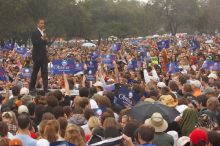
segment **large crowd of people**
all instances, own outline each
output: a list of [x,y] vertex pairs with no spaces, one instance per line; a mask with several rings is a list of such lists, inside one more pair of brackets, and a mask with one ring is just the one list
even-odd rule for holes
[[[52,45],[48,46],[48,85],[49,93],[44,93],[43,86],[42,75],[39,70],[36,84],[37,92],[33,93],[29,91],[30,77],[22,77],[22,68],[32,68],[31,53],[33,48],[29,47],[25,54],[19,54],[16,49],[5,51],[1,51],[0,67],[4,70],[4,77],[0,78],[0,103],[1,107],[0,126],[0,146],[44,146],[64,144],[69,145],[84,146],[89,145],[112,146],[116,145],[121,146],[134,146],[138,145],[145,146],[220,146],[220,68],[219,64],[220,60],[220,36],[216,35],[196,35],[192,36],[184,34],[174,36],[157,36],[138,38],[117,39],[109,41],[101,41],[94,46],[84,47],[81,42],[64,43],[61,45]],[[129,112],[143,103],[154,104],[160,104],[178,112],[178,114],[174,119],[170,120],[159,111],[154,111],[152,114],[141,121]],[[74,60],[74,64],[79,63],[83,64],[83,70],[77,72],[71,73],[54,74],[53,60]],[[161,49],[158,43],[165,40],[169,42],[169,46],[164,45]],[[105,55],[115,56],[109,62],[105,63]],[[95,72],[90,79],[87,72],[90,68]],[[207,62],[217,63],[217,65],[210,66]],[[144,108],[139,114],[145,114]],[[92,62],[92,66],[89,66],[88,62]]]

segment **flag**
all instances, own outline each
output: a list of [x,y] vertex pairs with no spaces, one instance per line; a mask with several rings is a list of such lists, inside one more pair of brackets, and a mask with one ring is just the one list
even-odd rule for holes
[[166,49],[170,47],[170,41],[168,40],[163,40],[158,42],[157,41],[157,46],[160,51],[165,48]]
[[96,76],[95,73],[97,73],[93,70],[89,69],[86,71],[86,80],[89,81],[95,81],[96,80]]
[[134,59],[128,62],[128,70],[135,70],[138,66],[137,67],[138,63],[137,65],[137,60],[134,60]]
[[168,63],[168,68],[167,66],[168,70],[169,75],[170,74],[174,74],[178,72],[179,72],[179,66],[178,62],[172,62]]
[[4,83],[7,79],[5,75],[5,71],[3,67],[0,66],[0,81],[4,81]]
[[68,59],[70,60],[54,60],[52,61],[52,65],[51,74],[55,75],[59,74],[63,74],[63,72],[66,74],[73,74],[75,73],[75,69],[74,60]]
[[209,60],[205,60],[201,68],[205,69],[206,70],[210,70],[213,65],[213,61]]
[[133,101],[132,98],[133,94],[131,90],[128,89],[128,87],[122,85],[120,88],[119,92],[115,95],[117,96],[114,96],[114,103],[123,107],[127,107],[125,106],[131,107],[133,105]]
[[110,47],[111,52],[116,52],[120,50],[121,46],[121,44],[119,43],[114,43],[113,45],[112,43],[111,49]]
[[50,146],[75,146],[75,145],[70,143],[66,141],[58,141],[50,143]]
[[30,68],[22,68],[20,72],[21,72],[21,74],[20,78],[31,78],[32,69]]
[[198,41],[194,39],[189,41],[190,45],[190,49],[194,51],[195,51],[200,48],[200,45]]

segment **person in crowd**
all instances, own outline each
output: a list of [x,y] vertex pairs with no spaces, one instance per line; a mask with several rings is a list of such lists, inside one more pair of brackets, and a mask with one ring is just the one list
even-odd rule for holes
[[204,130],[197,128],[193,130],[189,135],[191,146],[208,146],[208,136],[207,134]]
[[212,146],[216,146],[220,145],[220,134],[218,132],[214,131],[210,131],[206,134],[208,135],[209,145]]
[[20,114],[18,117],[18,130],[16,136],[15,134],[15,138],[20,139],[22,142],[23,146],[28,146],[33,145],[31,146],[36,146],[36,143],[37,141],[30,137],[30,133],[29,129],[31,125],[30,119],[29,118],[27,114]]
[[[219,36],[209,36],[204,34],[192,37],[200,43],[200,47],[192,51],[190,41],[192,36],[185,35],[181,37],[171,36],[137,40],[137,44],[133,44],[133,39],[128,38],[106,43],[102,41],[98,46],[89,48],[83,47],[81,43],[67,43],[64,45],[54,45],[45,51],[45,44],[41,47],[43,56],[37,58],[38,51],[36,51],[37,45],[36,38],[31,38],[35,46],[26,49],[29,54],[20,55],[15,49],[11,51],[3,51],[3,59],[0,59],[0,65],[5,71],[6,82],[2,77],[2,73],[0,71],[0,106],[1,110],[0,115],[0,145],[10,145],[8,139],[14,140],[11,145],[27,145],[48,146],[52,142],[64,141],[78,145],[91,145],[98,142],[108,142],[116,139],[126,146],[140,145],[157,146],[199,146],[218,145],[218,134],[219,128],[220,75],[218,64],[220,60],[219,49]],[[164,104],[162,105],[170,111],[152,109],[154,114],[150,115],[143,110],[136,112],[132,116],[132,111],[144,104],[153,105]],[[55,70],[54,60],[61,61],[62,67],[69,67],[68,61],[73,60],[74,73],[66,72],[58,75]],[[157,45],[157,41],[166,39],[170,40],[170,47],[165,49],[160,50]],[[24,72],[21,72],[24,67],[35,68],[33,72],[32,79],[23,77]],[[45,72],[45,61],[49,70],[48,74],[41,74],[36,70],[36,66],[40,65],[44,65],[42,72]],[[208,38],[212,39],[214,43],[208,45],[204,42]],[[210,132],[206,134],[196,127],[204,128]],[[44,25],[43,19],[38,26],[41,31]],[[32,37],[42,35],[38,29]],[[210,68],[206,65],[207,60],[213,63]],[[82,64],[80,71],[76,71],[78,63]],[[117,43],[120,44],[120,49],[113,50]],[[43,35],[43,39],[46,44],[46,40],[45,32],[41,32]],[[36,84],[34,80],[36,73],[39,79]],[[48,87],[46,81],[45,76],[48,76]],[[175,110],[176,115],[169,113]],[[33,62],[29,61],[32,54]],[[178,65],[172,66],[173,61]],[[36,91],[34,87],[40,87]],[[140,115],[142,120],[138,120]],[[112,146],[112,143],[107,143]],[[40,79],[41,75],[43,80]]]
[[194,130],[198,121],[198,117],[197,113],[194,109],[188,108],[184,110],[181,121],[180,122],[180,126],[182,131],[182,135],[184,136],[188,136],[191,132],[192,131]]
[[169,146],[173,146],[174,142],[173,138],[171,138],[173,137],[164,132],[168,128],[168,124],[166,120],[164,120],[164,119],[160,113],[154,113],[149,119],[145,120],[145,124],[153,126],[155,129],[155,135],[153,139],[153,144],[157,145],[158,146],[162,146],[164,145]]
[[85,142],[82,135],[81,136],[80,128],[77,126],[73,124],[69,125],[68,125],[66,130],[64,138],[65,138],[65,140],[75,145],[80,146],[85,146]]

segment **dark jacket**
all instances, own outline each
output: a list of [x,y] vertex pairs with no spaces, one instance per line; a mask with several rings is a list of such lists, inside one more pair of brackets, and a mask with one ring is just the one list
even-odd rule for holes
[[33,45],[32,56],[33,61],[35,61],[47,59],[47,52],[46,48],[47,42],[41,38],[42,36],[39,30],[37,29],[32,33],[31,38],[31,40]]

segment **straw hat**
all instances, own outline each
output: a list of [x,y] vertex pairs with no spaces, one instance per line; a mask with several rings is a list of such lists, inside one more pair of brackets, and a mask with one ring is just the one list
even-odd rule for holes
[[160,113],[154,113],[149,119],[145,120],[145,124],[153,126],[155,128],[155,132],[163,132],[168,128],[168,124],[166,120],[164,120],[164,119]]
[[178,101],[174,99],[171,95],[162,95],[159,100],[161,101],[161,103],[170,107],[176,107],[178,105]]

